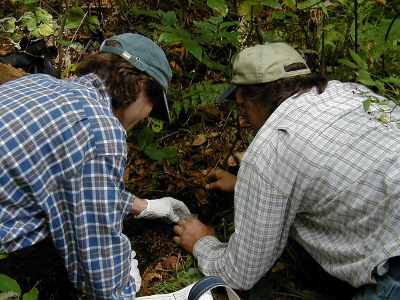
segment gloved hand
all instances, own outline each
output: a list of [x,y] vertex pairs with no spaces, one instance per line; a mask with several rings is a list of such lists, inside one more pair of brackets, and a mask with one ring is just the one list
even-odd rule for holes
[[135,259],[134,258],[136,254],[136,252],[134,251],[132,251],[132,255],[131,266],[130,274],[135,280],[135,288],[136,292],[138,292],[140,288],[141,284],[141,277],[139,271],[138,267],[137,269],[138,263],[139,262]]
[[144,218],[148,219],[161,218],[167,218],[171,221],[176,223],[184,216],[191,215],[190,211],[187,207],[183,202],[178,200],[171,197],[164,197],[164,198],[152,200],[145,199],[148,203],[147,209],[143,210],[140,214],[135,217],[138,218]]

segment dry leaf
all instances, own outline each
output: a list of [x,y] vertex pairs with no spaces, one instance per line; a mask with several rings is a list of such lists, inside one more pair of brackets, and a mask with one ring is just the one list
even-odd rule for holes
[[197,146],[201,145],[205,143],[207,139],[207,136],[204,134],[199,134],[195,139],[192,144],[193,146]]

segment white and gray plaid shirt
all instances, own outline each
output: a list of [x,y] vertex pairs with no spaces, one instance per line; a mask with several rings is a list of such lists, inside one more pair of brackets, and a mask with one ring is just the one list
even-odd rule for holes
[[363,111],[363,101],[371,94],[364,86],[331,80],[325,92],[319,95],[313,90],[301,96],[288,98],[269,118],[254,139],[242,160],[235,189],[235,232],[227,244],[221,243],[214,237],[205,237],[196,243],[194,253],[203,274],[219,276],[232,287],[238,289],[250,289],[272,266],[284,250],[289,234],[297,240],[319,263],[327,272],[357,287],[374,282],[373,274],[375,267],[389,258],[400,254],[400,129],[397,129],[398,107],[387,117],[393,121],[388,125],[376,119],[381,116],[379,104],[371,115]]

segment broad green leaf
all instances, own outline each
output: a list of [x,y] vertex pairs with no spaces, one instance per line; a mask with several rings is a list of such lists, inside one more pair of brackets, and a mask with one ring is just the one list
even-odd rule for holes
[[159,162],[161,162],[165,157],[165,153],[161,151],[152,149],[148,149],[144,150],[144,152],[148,157]]
[[95,16],[87,16],[87,21],[89,28],[93,29],[97,28],[97,27],[100,23],[97,17]]
[[144,126],[138,136],[138,148],[142,150],[143,149],[148,145],[150,145],[153,140],[154,136],[154,132],[148,127]]
[[194,38],[194,41],[201,44],[206,44],[211,43],[215,41],[215,35],[213,34],[203,34]]
[[4,24],[5,29],[7,33],[12,33],[14,32],[16,27],[15,24],[16,20],[15,18],[11,18],[7,20]]
[[239,23],[235,22],[224,22],[222,23],[221,23],[220,27],[221,29],[226,27],[233,26],[237,25]]
[[48,24],[52,18],[52,15],[50,14],[45,10],[41,8],[36,8],[35,11],[35,15],[37,19],[38,22],[36,23],[44,22],[42,23]]
[[171,146],[169,146],[162,149],[161,150],[164,154],[165,152],[165,158],[168,159],[176,157],[177,153],[177,146],[175,145]]
[[193,24],[196,26],[200,28],[207,29],[211,30],[211,31],[215,32],[219,29],[218,28],[216,25],[208,23],[196,21],[193,21]]
[[185,30],[183,29],[179,29],[170,27],[170,28],[166,29],[168,30],[180,39],[191,39],[191,35]]
[[1,253],[0,251],[0,259],[3,259],[9,256],[8,255],[7,253]]
[[31,30],[31,36],[36,37],[41,37],[41,36],[37,27],[35,27],[35,28]]
[[19,285],[18,285],[17,281],[3,274],[0,274],[0,291],[6,292],[10,292],[10,291],[14,292],[18,294],[21,294],[21,290]]
[[28,11],[29,12],[26,12],[22,18],[22,26],[25,27],[30,31],[34,30],[36,27],[37,22],[36,18],[32,12]]
[[[281,5],[275,0],[263,0],[262,3],[267,6],[277,9],[282,9]],[[295,0],[291,0],[291,1],[294,2],[294,6],[295,4]],[[288,1],[285,1],[286,6],[287,5],[286,2]],[[293,6],[288,6],[291,7],[295,7]]]
[[276,34],[274,29],[268,31],[264,34],[263,39],[266,42],[274,42],[276,38]]
[[350,55],[351,55],[353,59],[356,63],[361,69],[366,70],[367,68],[367,64],[358,54],[353,51],[354,50],[349,49]]
[[274,19],[277,19],[281,20],[285,19],[286,14],[282,12],[273,12],[272,15]]
[[369,86],[377,86],[377,85],[373,79],[371,78],[370,73],[364,70],[360,70],[358,73],[358,80],[363,84]]
[[50,25],[46,24],[41,24],[38,29],[40,34],[40,35],[45,36],[49,36],[54,33],[54,31],[52,27]]
[[293,8],[296,6],[296,0],[284,0],[284,4],[288,7]]
[[26,5],[33,4],[38,2],[41,0],[25,0],[24,3]]
[[337,61],[340,63],[345,65],[354,69],[357,69],[358,68],[357,65],[347,59],[338,59]]
[[131,11],[135,14],[141,14],[145,15],[158,19],[160,19],[160,15],[161,16],[165,13],[162,10],[152,11],[136,10],[138,9],[132,8]]
[[366,99],[368,100],[363,101],[363,107],[365,112],[367,112],[369,109],[371,105],[371,104],[370,100]]
[[37,300],[38,298],[38,296],[39,292],[37,288],[36,288],[32,289],[32,290],[28,292],[23,295],[23,300]]
[[223,19],[220,17],[214,17],[216,16],[209,18],[209,21],[214,24],[219,24],[223,22]]
[[213,9],[221,15],[224,16],[226,16],[228,12],[228,9],[227,4],[225,0],[207,0],[207,5],[211,8]]
[[169,26],[174,26],[176,24],[177,18],[175,12],[171,11],[166,13],[162,16],[162,21],[164,25]]
[[161,42],[163,41],[167,43],[171,43],[174,42],[179,41],[182,39],[176,35],[172,33],[165,32],[161,34],[160,37],[159,41]]
[[67,47],[71,45],[72,43],[73,42],[62,40],[56,40],[56,42],[60,43],[62,45]]
[[400,78],[392,77],[388,77],[381,80],[388,83],[390,83],[400,86]]
[[190,39],[184,39],[180,42],[182,42],[182,44],[188,52],[189,52],[193,55],[200,61],[202,60],[202,48],[199,44],[194,41]]
[[84,13],[84,11],[78,6],[75,5],[69,8],[69,13],[66,22],[65,27],[69,29],[77,28],[81,23],[83,19]]
[[154,133],[158,133],[162,130],[164,122],[160,120],[154,119],[152,121],[151,128]]
[[[257,5],[255,1],[246,1],[239,7],[238,11],[238,15],[244,19],[248,21],[252,20],[251,19],[251,17],[257,17],[263,10],[263,6],[258,4]],[[253,10],[253,16],[252,13],[252,8]]]

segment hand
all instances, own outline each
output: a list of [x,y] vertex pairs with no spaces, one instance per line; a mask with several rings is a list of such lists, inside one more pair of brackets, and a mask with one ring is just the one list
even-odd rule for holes
[[136,254],[136,252],[134,251],[132,251],[132,255],[130,275],[134,278],[135,282],[135,289],[137,293],[140,289],[141,284],[142,280],[139,272],[138,265],[138,261],[135,259],[134,258]]
[[225,171],[221,169],[219,169],[212,173],[211,173],[205,177],[205,188],[209,190],[219,189],[220,190],[226,192],[234,192],[234,190],[237,178],[236,176]]
[[144,218],[148,219],[161,218],[166,218],[173,222],[178,222],[180,218],[178,215],[186,215],[191,214],[189,209],[187,207],[183,202],[178,200],[171,197],[165,197],[160,199],[150,200],[145,199],[148,204],[147,208],[143,210],[140,214],[135,217],[138,218]]
[[206,236],[215,236],[215,232],[212,228],[207,226],[200,221],[196,218],[189,217],[185,220],[183,219],[179,220],[177,225],[174,226],[173,230],[178,235],[173,238],[173,241],[179,245],[188,252],[191,253],[193,252],[193,248],[197,241]]

